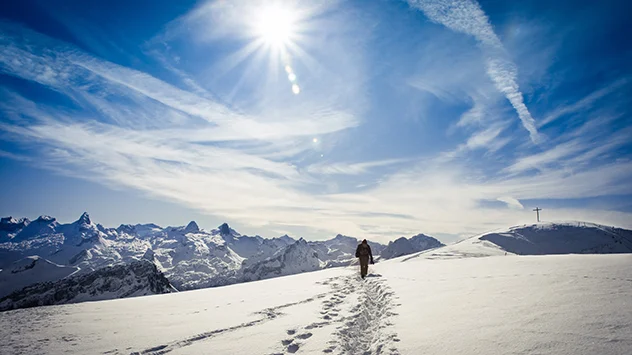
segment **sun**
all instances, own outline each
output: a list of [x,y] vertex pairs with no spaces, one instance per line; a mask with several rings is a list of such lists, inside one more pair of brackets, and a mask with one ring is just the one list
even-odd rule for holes
[[316,18],[327,11],[327,7],[311,5],[309,1],[299,4],[297,0],[249,0],[248,4],[253,4],[243,8],[239,7],[237,19],[240,26],[235,28],[242,30],[247,43],[230,56],[230,60],[226,61],[226,66],[231,70],[248,59],[252,59],[249,64],[261,68],[260,72],[265,76],[266,83],[277,84],[284,75],[287,87],[293,95],[305,95],[311,91],[304,89],[301,73],[314,68],[317,62],[303,46],[308,42],[319,27]]
[[277,3],[272,3],[262,8],[258,15],[255,27],[256,34],[266,43],[275,47],[285,47],[291,40],[295,31],[294,27],[296,19],[290,8],[285,7]]

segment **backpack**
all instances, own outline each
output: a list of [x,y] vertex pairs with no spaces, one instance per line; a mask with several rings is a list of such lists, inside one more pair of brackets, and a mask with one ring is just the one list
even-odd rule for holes
[[369,249],[368,245],[362,244],[360,244],[357,249],[356,253],[356,257],[367,256],[369,256]]

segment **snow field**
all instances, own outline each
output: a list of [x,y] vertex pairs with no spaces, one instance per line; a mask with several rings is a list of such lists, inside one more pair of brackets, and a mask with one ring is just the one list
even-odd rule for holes
[[401,354],[632,354],[632,254],[617,255],[509,256],[452,260],[432,260],[417,258],[404,262],[384,264],[377,267],[399,299],[398,315],[394,328],[401,341],[398,345]]
[[632,353],[632,254],[610,255],[506,256],[455,259],[453,255],[441,260],[430,252],[413,257],[407,256],[372,265],[365,280],[359,279],[357,267],[331,269],[217,288],[154,296],[17,310],[0,313],[0,354],[360,354],[366,355],[425,354],[577,354],[627,355]]

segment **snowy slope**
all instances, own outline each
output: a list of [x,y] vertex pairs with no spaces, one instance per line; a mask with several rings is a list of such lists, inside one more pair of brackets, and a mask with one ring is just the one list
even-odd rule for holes
[[632,348],[632,309],[629,305],[629,296],[632,289],[632,255],[608,255],[512,256],[434,260],[419,258],[389,260],[370,266],[370,275],[362,282],[355,268],[338,268],[217,288],[154,296],[9,311],[0,316],[0,354],[286,354],[508,354],[614,355],[629,354]]
[[117,298],[131,297],[172,292],[173,288],[163,274],[158,271],[155,265],[150,262],[144,260],[105,268],[86,274],[77,274],[55,282],[46,282],[35,284],[14,292],[0,299],[0,311],[11,309],[47,305],[61,304]]
[[526,255],[568,254],[572,253],[587,254],[632,253],[632,231],[628,230],[584,222],[560,222],[558,223],[541,223],[530,225],[523,225],[478,235],[448,246],[422,253],[419,257],[428,258],[454,258],[488,256],[511,254]]
[[37,283],[51,281],[55,281],[66,277],[78,271],[79,267],[66,266],[58,265],[38,256],[31,256],[15,262],[8,267],[0,271],[0,298],[4,297],[12,292],[19,290],[26,286]]
[[394,241],[390,242],[380,255],[381,259],[389,259],[426,250],[444,246],[444,244],[432,237],[423,234],[419,234],[409,239],[402,237]]

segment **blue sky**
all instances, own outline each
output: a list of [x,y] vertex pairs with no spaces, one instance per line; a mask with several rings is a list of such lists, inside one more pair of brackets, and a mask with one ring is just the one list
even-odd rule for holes
[[273,236],[286,233],[321,240],[339,233],[383,241],[422,232],[449,241],[491,229],[535,221],[534,207],[540,206],[543,220],[581,220],[632,228],[632,41],[627,16],[632,9],[628,1],[458,1],[454,0],[366,1],[70,1],[26,1],[3,3],[0,13],[0,180],[3,187],[0,214],[33,217],[45,213],[69,222],[88,210],[95,221],[111,227],[123,223],[153,222],[162,225],[182,225],[195,218],[204,229],[227,222],[243,233]]

